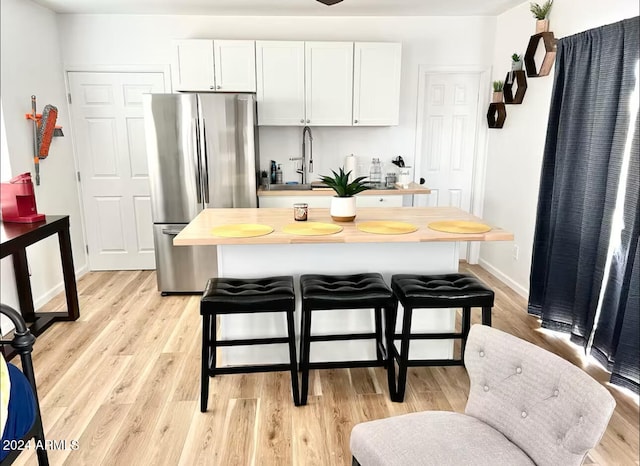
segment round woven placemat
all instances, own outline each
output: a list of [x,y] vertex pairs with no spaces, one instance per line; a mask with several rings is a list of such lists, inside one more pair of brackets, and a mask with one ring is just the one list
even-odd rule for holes
[[315,222],[310,222],[306,221],[304,222],[299,222],[288,224],[283,227],[283,232],[294,235],[311,236],[318,236],[335,234],[340,232],[344,229],[338,225],[329,223]]
[[216,227],[211,230],[211,232],[214,236],[234,238],[244,238],[262,236],[269,234],[273,232],[273,228],[269,226],[260,224],[229,224]]
[[418,227],[409,223],[393,221],[369,221],[365,222],[357,223],[357,229],[364,232],[376,234],[391,235],[412,233],[418,230]]
[[432,222],[427,225],[430,229],[443,232],[454,233],[482,233],[490,231],[492,228],[488,225],[476,222],[468,221],[452,220],[450,221],[444,221]]

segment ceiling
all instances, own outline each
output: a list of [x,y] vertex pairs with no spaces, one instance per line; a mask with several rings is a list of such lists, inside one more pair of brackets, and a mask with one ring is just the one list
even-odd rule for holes
[[214,15],[265,16],[490,16],[497,15],[524,2],[520,0],[347,0],[332,6],[326,6],[314,0],[34,0],[38,3],[58,13],[119,14],[191,14]]

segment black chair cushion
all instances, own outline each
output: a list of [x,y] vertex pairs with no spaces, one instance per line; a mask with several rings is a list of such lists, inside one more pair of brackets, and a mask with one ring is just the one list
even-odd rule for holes
[[275,277],[252,279],[220,278],[213,278],[208,281],[201,301],[201,315],[208,312],[216,314],[253,312],[287,311],[295,309],[295,295],[292,276],[279,276]]
[[478,279],[466,274],[452,273],[454,274],[432,275],[400,274],[392,276],[391,287],[401,303],[406,307],[417,308],[477,307],[492,307],[494,300],[494,292]]
[[382,276],[377,273],[364,273],[366,274],[343,275],[327,275],[309,274],[300,276],[300,280],[303,310],[357,309],[382,307],[387,308],[393,306],[395,301],[392,290],[387,286]]

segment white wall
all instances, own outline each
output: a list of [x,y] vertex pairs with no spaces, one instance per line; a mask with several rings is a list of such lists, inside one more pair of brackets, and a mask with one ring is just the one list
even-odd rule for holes
[[[45,104],[52,104],[58,107],[58,124],[63,126],[66,137],[53,139],[48,159],[41,161],[41,185],[36,187],[37,211],[47,214],[66,214],[70,216],[73,251],[76,271],[86,270],[86,263],[79,202],[69,126],[64,80],[55,13],[28,0],[1,0],[1,64],[0,85],[7,146],[3,151],[8,151],[11,173],[2,173],[3,180],[24,172],[33,171],[33,151],[32,126],[24,116],[31,111],[31,94],[37,95],[38,112],[41,112]],[[57,238],[51,237],[27,249],[28,254],[34,302],[37,307],[43,304],[62,289],[62,276]],[[1,302],[16,307],[18,303],[10,257],[2,260]]]
[[[529,280],[539,181],[553,81],[554,68],[548,77],[529,78],[527,91],[522,105],[507,105],[507,119],[503,128],[490,130],[485,189],[485,202],[483,216],[488,222],[499,225],[515,233],[515,243],[483,243],[481,249],[480,264],[495,273],[523,295],[528,296]],[[639,7],[637,0],[620,0],[613,2],[605,2],[598,0],[555,0],[550,15],[550,30],[559,38],[638,15]],[[524,53],[530,37],[535,31],[535,19],[531,16],[528,1],[499,16],[497,22],[493,68],[493,80],[503,79],[510,68],[510,57],[513,52]],[[519,246],[519,260],[513,260],[513,244]]]
[[[372,157],[379,156],[386,163],[399,154],[413,166],[419,64],[445,65],[480,64],[489,67],[492,60],[495,17],[222,17],[199,16],[59,15],[59,22],[64,65],[113,65],[172,64],[171,39],[193,38],[299,40],[397,41],[403,43],[403,55],[400,123],[399,127],[367,128],[313,128],[314,167],[316,175],[342,165],[344,156],[352,153],[360,157],[367,172]],[[287,160],[300,155],[302,129],[297,127],[282,128],[264,127],[260,129],[260,149],[263,169],[268,169],[268,161],[272,159],[283,164],[284,180],[297,180],[292,163]]]
[[[0,261],[0,277],[8,277],[6,280],[3,278],[1,290],[2,292],[1,302],[15,306],[18,301],[14,283],[12,263],[10,259]],[[4,112],[0,101],[0,181],[5,182],[11,178],[11,169],[7,141],[7,137],[4,119]],[[3,315],[0,315],[0,335],[5,334],[14,327],[10,320]]]

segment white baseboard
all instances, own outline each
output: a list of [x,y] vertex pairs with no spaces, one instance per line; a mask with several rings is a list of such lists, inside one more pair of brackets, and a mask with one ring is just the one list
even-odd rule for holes
[[528,299],[529,295],[529,290],[516,282],[504,273],[488,262],[480,257],[479,261],[479,265],[483,268],[488,271],[501,281],[511,288],[517,293],[526,299]]
[[[64,291],[64,281],[62,281],[56,285],[46,292],[40,296],[34,298],[34,309],[37,310],[43,306],[54,297],[58,294]],[[75,271],[76,280],[77,280],[87,273],[89,272],[88,266],[85,262],[85,265]]]

